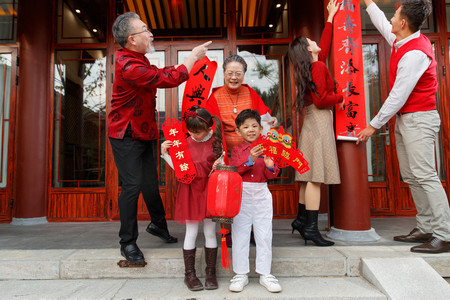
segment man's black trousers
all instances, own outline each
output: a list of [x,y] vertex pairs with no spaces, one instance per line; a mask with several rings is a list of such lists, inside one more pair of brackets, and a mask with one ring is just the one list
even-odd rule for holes
[[115,163],[117,167],[122,190],[118,200],[120,212],[120,217],[121,225],[119,233],[121,245],[125,245],[135,243],[138,237],[137,214],[137,209],[138,199],[141,191],[153,224],[162,229],[167,229],[167,224],[165,218],[165,211],[159,191],[157,164],[154,158],[153,151],[157,144],[157,140],[147,141],[132,140],[130,130],[128,130],[123,140],[110,138],[110,142],[112,147]]

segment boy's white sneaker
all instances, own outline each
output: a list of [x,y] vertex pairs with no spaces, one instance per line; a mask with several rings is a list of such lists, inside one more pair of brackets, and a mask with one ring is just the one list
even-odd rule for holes
[[248,283],[248,276],[244,274],[244,275],[237,274],[239,275],[235,275],[230,281],[231,282],[229,288],[230,291],[235,292],[241,292]]
[[283,291],[282,290],[282,288],[278,282],[278,278],[277,280],[276,277],[270,274],[268,275],[261,275],[259,281],[261,285],[265,287],[268,291],[274,293]]

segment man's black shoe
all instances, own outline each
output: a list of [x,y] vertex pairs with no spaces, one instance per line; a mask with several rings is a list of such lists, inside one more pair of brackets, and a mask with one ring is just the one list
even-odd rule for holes
[[160,238],[167,243],[175,243],[178,241],[177,238],[174,237],[169,234],[168,230],[162,229],[152,223],[150,223],[147,228],[146,230],[147,232]]
[[144,261],[144,256],[143,254],[136,244],[127,244],[129,245],[121,246],[121,255],[126,258],[127,261],[135,263]]

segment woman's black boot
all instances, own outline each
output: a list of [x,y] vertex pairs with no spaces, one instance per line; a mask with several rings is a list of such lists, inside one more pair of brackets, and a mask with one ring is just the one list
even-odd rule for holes
[[295,229],[296,230],[300,233],[303,238],[304,234],[304,227],[306,223],[306,209],[305,204],[298,203],[298,214],[296,219],[291,223],[292,228],[292,232],[293,234]]
[[318,246],[330,246],[334,245],[334,242],[326,240],[322,237],[318,229],[318,210],[306,210],[306,224],[304,228],[304,234],[303,236],[305,240],[305,244],[306,246],[307,240],[311,240]]

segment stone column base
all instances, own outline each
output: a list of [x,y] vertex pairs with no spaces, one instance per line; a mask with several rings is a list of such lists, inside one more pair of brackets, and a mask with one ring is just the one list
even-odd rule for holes
[[33,225],[45,224],[48,223],[47,218],[45,217],[39,217],[35,218],[13,218],[11,224],[12,225],[24,226]]
[[326,236],[330,238],[330,239],[342,241],[359,242],[369,242],[376,241],[380,240],[380,236],[376,233],[374,229],[372,228],[369,230],[358,231],[344,230],[338,229],[333,226],[332,226],[330,231],[328,232],[327,232]]

